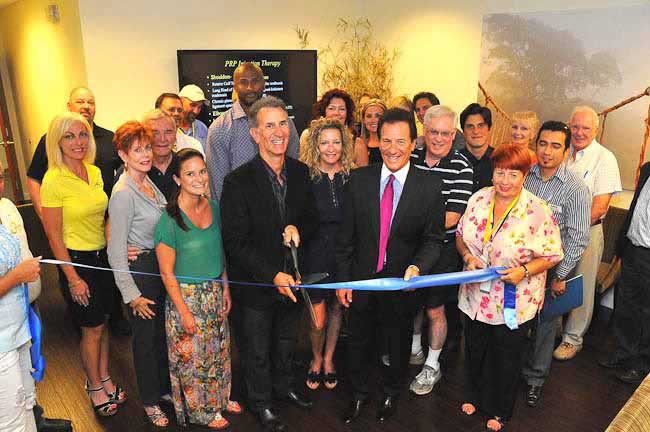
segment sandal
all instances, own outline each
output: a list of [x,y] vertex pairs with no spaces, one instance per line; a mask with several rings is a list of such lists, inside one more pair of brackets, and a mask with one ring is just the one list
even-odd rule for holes
[[336,371],[334,371],[329,373],[325,373],[323,377],[323,381],[324,385],[327,389],[332,390],[336,387],[338,383],[337,378],[338,380]]
[[497,416],[489,420],[488,421],[486,425],[487,430],[494,432],[504,431],[505,423],[502,418]]
[[222,413],[216,413],[214,419],[209,423],[208,423],[207,427],[214,430],[222,430],[227,429],[230,425],[230,424],[227,419],[224,418],[221,414]]
[[230,414],[241,414],[243,411],[243,409],[239,403],[235,401],[231,401],[229,400],[226,407],[226,412]]
[[465,414],[469,416],[473,415],[476,411],[476,407],[472,403],[466,402],[461,405],[461,411]]
[[[145,413],[149,421],[153,426],[163,428],[169,426],[169,420],[166,415],[157,404],[156,406],[144,407]],[[149,412],[147,411],[147,407],[153,411]]]
[[307,378],[305,382],[306,386],[311,390],[315,390],[319,388],[321,380],[322,380],[322,375],[320,371],[317,371],[309,370],[307,374]]
[[86,383],[85,389],[89,396],[94,412],[98,415],[102,417],[107,417],[115,415],[117,412],[118,408],[116,404],[109,400],[109,401],[96,405],[90,396],[90,393],[94,392],[105,391],[103,387],[92,389],[88,388],[88,383]]
[[[123,389],[118,385],[114,385],[116,389],[112,392],[107,392],[108,395],[112,402],[119,405],[127,401],[127,396]],[[111,380],[110,376],[107,377],[100,380],[103,384]]]

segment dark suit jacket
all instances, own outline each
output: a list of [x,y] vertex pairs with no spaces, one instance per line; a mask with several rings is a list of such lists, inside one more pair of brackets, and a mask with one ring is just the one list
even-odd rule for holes
[[[387,261],[381,273],[381,277],[402,277],[407,267],[412,264],[419,266],[421,274],[429,273],[440,256],[444,238],[444,224],[445,204],[441,194],[442,184],[440,179],[416,168],[411,164],[391,226],[387,247]],[[379,251],[380,215],[380,187],[381,163],[353,171],[347,186],[343,222],[340,228],[336,251],[337,273],[340,281],[368,279],[378,277],[375,273]]]
[[650,176],[650,162],[647,162],[641,167],[639,180],[631,205],[620,233],[616,248],[618,257],[622,257],[626,247],[629,242],[627,235],[631,222],[632,216],[634,211],[641,191]]
[[[301,239],[301,244],[306,244],[316,231],[318,226],[318,214],[315,204],[307,167],[303,163],[287,157],[285,161],[287,171],[286,222],[282,223],[276,199],[263,161],[259,155],[226,176],[221,197],[222,234],[229,278],[238,281],[259,282],[271,284],[278,271],[293,274],[293,265],[290,259],[289,249],[282,244],[282,234],[286,225],[295,225],[298,229]],[[241,286],[233,285],[234,290],[245,305],[257,308],[266,308],[282,298],[275,288],[269,287]]]

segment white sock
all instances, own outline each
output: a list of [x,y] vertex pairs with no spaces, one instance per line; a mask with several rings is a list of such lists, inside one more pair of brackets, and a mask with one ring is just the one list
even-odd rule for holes
[[413,334],[412,341],[411,353],[415,355],[421,352],[422,352],[421,338],[421,334]]
[[441,353],[442,349],[437,350],[433,350],[433,349],[429,347],[428,351],[428,355],[425,364],[431,367],[436,370],[439,370],[440,367],[439,360],[438,360]]

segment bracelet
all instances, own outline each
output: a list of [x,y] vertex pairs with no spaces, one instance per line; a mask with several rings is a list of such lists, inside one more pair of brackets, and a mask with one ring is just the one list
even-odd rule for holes
[[529,278],[531,276],[528,269],[526,265],[522,265],[521,268],[522,266],[525,272],[524,276],[527,278]]
[[469,251],[467,251],[462,255],[462,259],[466,264],[466,258],[469,254],[471,257],[472,253]]

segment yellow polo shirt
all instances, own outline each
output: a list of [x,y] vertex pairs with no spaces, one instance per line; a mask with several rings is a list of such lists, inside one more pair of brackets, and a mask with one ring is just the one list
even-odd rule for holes
[[63,238],[65,246],[69,249],[83,251],[93,251],[105,248],[106,242],[104,229],[105,223],[105,214],[109,200],[103,189],[103,182],[100,169],[84,162],[88,175],[89,182],[87,183],[65,168],[58,168],[48,169],[43,179],[41,187],[41,196],[42,206],[48,208],[62,208],[63,214]]

